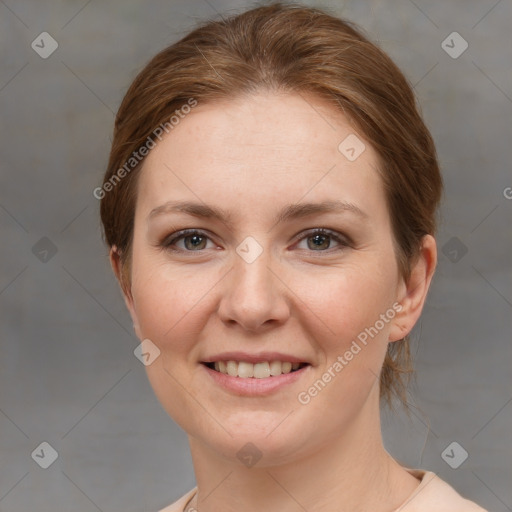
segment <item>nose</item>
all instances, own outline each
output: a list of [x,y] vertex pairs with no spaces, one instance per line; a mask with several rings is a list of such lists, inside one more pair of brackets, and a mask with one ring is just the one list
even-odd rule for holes
[[268,249],[264,248],[263,252],[253,261],[249,263],[237,254],[234,254],[234,261],[232,270],[223,281],[222,297],[219,305],[218,314],[224,323],[234,325],[238,325],[246,331],[257,332],[281,325],[286,321],[290,314],[290,291],[280,278],[278,270]]

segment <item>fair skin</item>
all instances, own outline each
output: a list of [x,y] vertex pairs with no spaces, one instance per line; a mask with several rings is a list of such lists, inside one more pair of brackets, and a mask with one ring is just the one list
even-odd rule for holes
[[[277,510],[285,512],[356,511],[390,512],[402,504],[420,483],[384,450],[380,430],[378,377],[388,345],[409,333],[420,315],[436,263],[435,239],[427,235],[407,283],[399,273],[383,185],[377,170],[377,154],[345,117],[314,96],[262,92],[245,98],[197,106],[147,157],[138,184],[130,283],[122,288],[139,340],[150,339],[162,353],[146,368],[151,385],[165,410],[188,434],[199,494],[193,504],[200,512]],[[260,352],[279,351],[309,363],[296,381],[263,396],[244,396],[220,386],[202,363],[210,356],[228,351]],[[402,306],[361,351],[306,405],[296,398],[318,380],[359,335],[397,302]],[[232,224],[179,212],[160,213],[149,218],[150,211],[168,202],[186,200],[226,210]],[[314,213],[277,222],[275,216],[286,205],[340,200],[358,207],[336,212]],[[366,145],[365,151],[352,163],[337,149],[341,141],[354,132]],[[248,235],[257,240],[263,252],[250,264],[235,251]],[[250,468],[236,454],[249,442],[256,446],[261,458]],[[193,228],[203,232],[177,240],[170,248],[160,246],[173,232]],[[325,235],[315,239],[314,228],[333,230],[343,241]],[[111,251],[111,263],[119,279],[122,267],[115,249]]]

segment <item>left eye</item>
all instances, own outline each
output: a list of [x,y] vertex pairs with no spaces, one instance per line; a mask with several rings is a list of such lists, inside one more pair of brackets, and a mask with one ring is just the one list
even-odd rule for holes
[[338,249],[340,249],[347,246],[348,244],[344,239],[335,232],[329,230],[321,229],[317,229],[311,232],[310,232],[304,236],[299,240],[300,242],[305,241],[307,242],[307,248],[317,252],[323,252],[327,249],[330,249],[332,239],[338,243]]

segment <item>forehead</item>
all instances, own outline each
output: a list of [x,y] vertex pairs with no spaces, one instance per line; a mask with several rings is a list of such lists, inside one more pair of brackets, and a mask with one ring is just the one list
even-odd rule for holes
[[144,163],[139,182],[138,209],[146,213],[160,203],[185,196],[191,199],[231,204],[247,211],[252,204],[268,208],[268,201],[298,202],[307,195],[307,201],[340,198],[351,202],[374,203],[373,207],[383,207],[383,189],[377,169],[377,156],[372,147],[341,113],[314,95],[261,93],[232,100],[198,105],[188,114],[151,150]]

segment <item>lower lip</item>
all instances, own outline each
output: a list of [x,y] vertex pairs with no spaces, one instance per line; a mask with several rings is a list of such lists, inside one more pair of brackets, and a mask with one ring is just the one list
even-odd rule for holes
[[215,382],[222,387],[239,395],[250,396],[260,396],[267,395],[295,382],[307,373],[310,365],[304,367],[293,372],[265,378],[243,378],[230,376],[212,369],[205,365],[201,364]]

